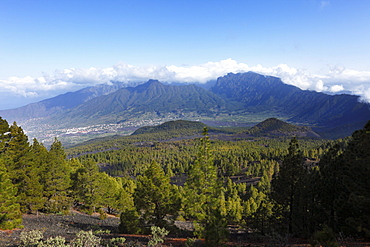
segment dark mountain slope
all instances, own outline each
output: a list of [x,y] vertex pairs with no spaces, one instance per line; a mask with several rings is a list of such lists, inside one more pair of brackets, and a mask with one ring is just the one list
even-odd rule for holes
[[320,135],[319,135],[313,131],[308,127],[304,126],[298,126],[284,122],[275,118],[270,118],[256,125],[248,130],[247,133],[254,135],[261,136],[261,135],[274,136],[297,136],[316,137],[320,137]]
[[270,76],[265,76],[252,72],[249,72],[236,74],[230,73],[223,77],[219,77],[215,85],[209,90],[232,101],[242,102],[249,106],[266,105],[282,105],[286,103],[286,99],[291,98],[295,94],[301,91],[299,88],[285,84],[278,78]]
[[58,116],[58,119],[69,119],[68,122],[79,123],[93,124],[102,123],[117,123],[122,121],[126,121],[132,118],[139,118],[151,113],[148,117],[153,117],[153,114],[160,116],[170,113],[177,117],[181,117],[182,115],[191,113],[207,115],[211,115],[227,108],[226,102],[219,97],[204,89],[194,85],[177,86],[169,85],[165,85],[155,80],[151,80],[146,83],[135,87],[131,87],[123,88],[111,94],[97,97],[74,108]]
[[207,125],[203,123],[199,122],[182,120],[178,120],[174,121],[169,121],[159,125],[155,126],[148,126],[142,127],[136,130],[132,135],[146,134],[159,133],[163,132],[168,133],[173,131],[180,132],[186,135],[200,134]]
[[265,76],[251,72],[239,74],[229,74],[223,77],[218,78],[217,82],[211,91],[223,97],[229,101],[238,101],[244,103],[246,110],[264,110],[273,109],[288,117],[291,122],[318,126],[333,127],[350,124],[363,125],[370,119],[370,113],[369,104],[359,103],[359,97],[350,95],[329,95],[312,91],[302,90],[294,86],[285,84],[278,78],[270,76]]

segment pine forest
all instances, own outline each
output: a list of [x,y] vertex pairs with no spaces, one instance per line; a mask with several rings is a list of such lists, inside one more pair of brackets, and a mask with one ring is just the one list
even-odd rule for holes
[[[339,246],[338,238],[370,239],[370,121],[361,129],[344,139],[328,140],[315,137],[286,136],[264,136],[229,138],[227,133],[221,138],[217,130],[203,126],[201,131],[181,129],[153,132],[140,131],[130,136],[113,136],[92,140],[66,149],[57,138],[49,148],[34,139],[30,141],[20,126],[15,121],[12,125],[0,117],[0,230],[22,229],[22,216],[27,215],[69,215],[73,209],[89,215],[98,213],[102,219],[108,215],[118,216],[120,222],[116,232],[123,234],[151,235],[148,246],[160,246],[165,235],[187,239],[183,246],[222,246],[238,238],[240,247],[251,238],[268,238],[283,239],[289,237],[299,239],[312,246]],[[182,228],[180,222],[189,223],[189,228]],[[135,246],[121,243],[114,245],[103,246]],[[63,246],[59,245],[31,245],[27,246]],[[239,130],[229,130],[230,136]]]

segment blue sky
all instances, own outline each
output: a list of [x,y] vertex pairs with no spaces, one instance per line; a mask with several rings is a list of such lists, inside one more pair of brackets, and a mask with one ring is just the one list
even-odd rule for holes
[[0,109],[10,108],[65,92],[100,83],[106,83],[113,79],[129,80],[154,78],[166,81],[205,81],[214,76],[220,76],[228,72],[237,72],[249,70],[281,77],[287,83],[306,89],[333,92],[348,91],[370,102],[370,0],[329,0],[325,1],[311,0],[252,1],[248,0],[209,1],[177,0],[168,1],[154,0],[148,1],[98,0],[0,0],[0,98]]

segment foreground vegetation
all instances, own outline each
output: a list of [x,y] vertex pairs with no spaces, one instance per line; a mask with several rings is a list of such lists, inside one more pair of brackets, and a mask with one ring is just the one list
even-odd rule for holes
[[[315,139],[271,138],[244,139],[229,141],[210,139],[205,129],[202,138],[156,141],[149,135],[137,135],[125,138],[117,137],[91,143],[68,150],[68,157],[61,143],[56,138],[49,150],[35,139],[31,145],[22,129],[15,123],[10,126],[0,117],[0,229],[13,229],[22,225],[22,213],[67,213],[74,206],[87,213],[99,212],[102,219],[109,213],[119,214],[121,223],[119,228],[122,233],[150,234],[154,226],[167,230],[172,234],[204,238],[207,245],[216,247],[230,237],[230,226],[236,227],[242,232],[252,232],[264,235],[294,236],[312,239],[312,245],[323,245],[326,240],[335,244],[335,235],[359,237],[370,237],[370,174],[370,122],[361,130],[355,132],[350,138],[330,142]],[[193,222],[193,229],[186,233],[175,226],[175,220]]]

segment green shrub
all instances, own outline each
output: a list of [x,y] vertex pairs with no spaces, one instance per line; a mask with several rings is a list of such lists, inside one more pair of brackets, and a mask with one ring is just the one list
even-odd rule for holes
[[195,246],[196,240],[195,238],[188,238],[185,243],[185,247],[190,247]]
[[164,228],[163,228],[156,226],[152,226],[151,228],[152,238],[149,240],[148,245],[149,246],[156,246],[164,242],[164,237],[168,235],[169,231],[168,231]]
[[116,247],[117,246],[123,246],[124,242],[125,244],[126,239],[124,237],[120,237],[118,238],[114,238],[110,239],[108,246]]
[[93,234],[94,233],[90,230],[91,231],[80,231],[77,235],[76,239],[73,240],[71,244],[72,247],[96,247],[100,245],[101,239]]
[[108,214],[101,208],[99,210],[99,218],[100,220],[104,220],[104,219],[108,218]]
[[104,229],[101,229],[97,230],[93,232],[95,236],[96,235],[105,234],[110,234],[111,232],[111,231],[107,229],[103,230]]
[[20,246],[28,247],[37,246],[41,241],[43,237],[43,233],[41,231],[37,230],[34,230],[30,231],[23,231],[20,235],[21,244]]
[[129,210],[125,212],[122,212],[120,216],[120,221],[119,230],[121,233],[136,234],[140,233],[141,232],[140,225],[140,217],[137,211],[135,210]]
[[58,236],[54,238],[49,238],[45,241],[44,242],[40,242],[37,246],[38,247],[65,247],[69,246],[64,243],[66,242],[65,238],[61,237],[62,236]]

